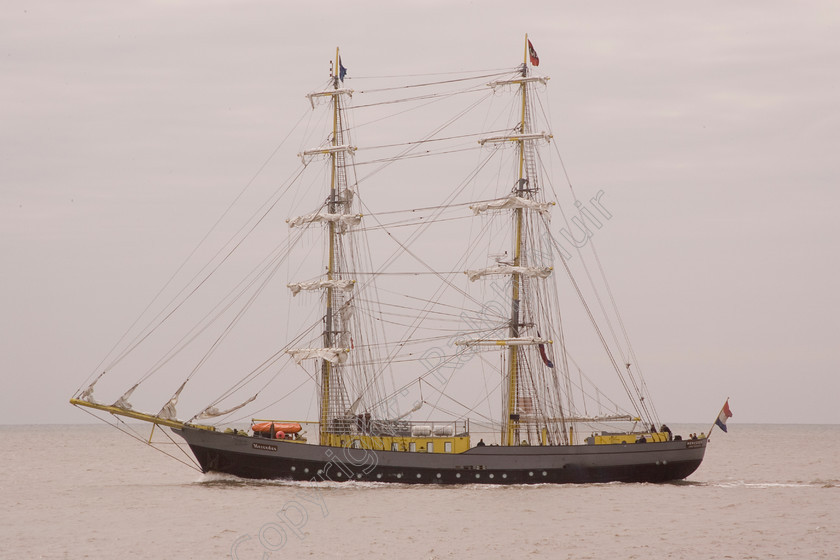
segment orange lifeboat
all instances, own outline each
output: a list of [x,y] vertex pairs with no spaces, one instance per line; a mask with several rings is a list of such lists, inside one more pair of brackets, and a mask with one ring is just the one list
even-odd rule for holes
[[253,432],[266,433],[270,433],[273,425],[275,432],[281,432],[292,434],[300,432],[302,428],[300,424],[296,423],[259,422],[252,425],[251,428]]

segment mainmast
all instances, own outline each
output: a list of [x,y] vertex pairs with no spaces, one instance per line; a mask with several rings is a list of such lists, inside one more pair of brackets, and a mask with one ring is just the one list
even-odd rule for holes
[[[519,433],[520,417],[517,411],[518,393],[518,373],[520,348],[514,345],[509,346],[508,396],[506,420],[506,428],[503,433],[503,445],[519,445]],[[527,83],[524,79],[528,73],[528,39],[526,33],[522,71],[523,81],[519,84],[521,99],[521,111],[519,129],[520,137],[517,141],[519,154],[519,160],[518,179],[516,189],[516,196],[523,197],[528,180],[525,174],[525,135],[531,132],[526,129]],[[520,275],[512,274],[511,317],[509,331],[510,338],[518,338],[520,334],[520,306],[521,294]],[[524,240],[522,235],[523,219],[523,208],[519,207],[514,210],[514,228],[513,267],[522,267],[522,256]]]
[[[519,354],[522,350],[517,346],[510,345],[508,349],[508,395],[506,425],[502,438],[502,445],[519,445],[519,415],[517,408],[519,393]],[[519,85],[519,92],[522,102],[519,123],[519,137],[516,141],[519,149],[519,169],[515,195],[524,199],[528,182],[525,172],[525,143],[530,132],[527,128],[526,109],[528,105],[528,83],[525,79],[528,75],[528,35],[525,33],[525,51],[522,62],[522,80]],[[513,273],[511,285],[510,338],[519,338],[521,289],[521,276]],[[522,257],[525,241],[522,235],[523,207],[514,209],[513,267],[523,266]]]
[[[520,372],[527,347],[550,345],[552,340],[542,339],[538,333],[527,333],[523,319],[524,278],[546,278],[552,270],[526,258],[525,213],[547,213],[551,203],[540,202],[533,195],[537,188],[533,143],[539,140],[550,141],[551,135],[545,132],[535,133],[530,130],[528,106],[528,85],[533,82],[546,83],[548,78],[528,75],[528,58],[533,57],[526,34],[525,43],[525,54],[520,77],[492,82],[488,85],[492,87],[515,85],[519,88],[521,97],[520,119],[513,133],[479,140],[479,144],[512,142],[516,144],[518,153],[518,167],[515,187],[507,197],[487,203],[475,204],[470,207],[476,214],[490,210],[512,209],[514,220],[512,236],[512,262],[502,263],[486,269],[465,271],[472,281],[487,275],[512,275],[510,320],[507,338],[498,340],[481,339],[459,341],[455,344],[483,346],[492,345],[505,347],[508,355],[508,363],[505,375],[506,402],[501,435],[502,445],[519,445],[521,419],[520,412],[524,401],[521,392]],[[532,417],[524,420],[533,421]]]

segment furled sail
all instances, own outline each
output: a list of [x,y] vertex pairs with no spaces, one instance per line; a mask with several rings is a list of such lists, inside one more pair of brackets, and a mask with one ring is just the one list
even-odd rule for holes
[[354,309],[352,305],[350,300],[346,301],[339,310],[339,314],[342,321],[346,323],[350,321],[354,314]]
[[302,225],[306,225],[317,222],[335,222],[339,227],[339,232],[344,232],[347,227],[358,225],[361,221],[363,215],[359,214],[319,213],[307,214],[309,215],[300,216],[287,220],[289,227],[294,227]]
[[259,396],[255,394],[243,403],[225,410],[220,410],[213,406],[209,406],[193,417],[193,419],[207,419],[225,415],[235,411],[255,400]]
[[552,137],[553,136],[545,132],[539,132],[541,133],[519,134],[491,137],[480,139],[479,144],[483,145],[487,143],[518,142],[525,141],[544,140],[549,143]]
[[123,409],[128,410],[132,410],[132,405],[128,401],[128,400],[139,385],[139,382],[133,386],[120,397],[112,406]]
[[355,281],[356,280],[342,279],[325,279],[316,281],[293,283],[286,285],[292,292],[293,296],[296,296],[301,290],[313,290],[325,288],[332,288],[347,292],[352,291]]
[[512,195],[505,198],[483,203],[472,205],[469,208],[477,215],[484,211],[512,209],[520,208],[536,210],[542,214],[546,214],[554,203],[539,202],[521,197]]
[[170,400],[163,406],[158,415],[161,418],[173,420],[177,418],[176,406],[180,395],[186,384],[189,379],[186,379],[181,385]]
[[547,420],[551,422],[559,421],[572,422],[602,422],[631,421],[640,421],[640,418],[625,414],[618,414],[614,415],[584,416],[572,416],[561,418],[548,418]]
[[491,88],[495,89],[502,86],[517,85],[538,82],[544,84],[545,86],[550,78],[546,76],[523,76],[511,79],[495,80],[487,84]]
[[313,109],[315,108],[315,98],[324,97],[333,97],[341,95],[347,95],[351,97],[355,90],[344,88],[339,88],[337,89],[310,93],[306,94],[306,97],[310,102]]
[[529,346],[554,343],[553,341],[537,337],[518,337],[514,338],[494,339],[477,339],[459,340],[455,341],[455,346]]
[[298,364],[305,359],[320,358],[332,363],[336,363],[340,364],[345,362],[350,351],[350,348],[305,348],[303,349],[291,349],[286,351],[294,360]]
[[80,394],[79,399],[90,403],[97,404],[96,400],[93,397],[94,386],[104,373],[101,374]]
[[306,158],[318,155],[325,155],[337,153],[346,153],[351,154],[356,151],[357,148],[349,145],[338,145],[334,146],[330,146],[325,148],[319,148],[308,150],[298,154],[305,166],[308,162]]
[[547,278],[551,273],[552,267],[514,266],[505,264],[499,264],[495,266],[477,270],[470,270],[464,271],[470,281],[475,281],[483,276],[491,275],[514,274],[518,274],[522,276],[543,278]]
[[400,420],[419,410],[423,407],[425,401],[421,400],[416,403],[414,407],[408,411],[396,417],[394,420]]

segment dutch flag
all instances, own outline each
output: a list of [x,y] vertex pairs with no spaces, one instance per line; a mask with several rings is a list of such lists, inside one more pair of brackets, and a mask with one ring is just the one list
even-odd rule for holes
[[733,415],[729,407],[728,400],[727,400],[724,405],[715,423],[722,431],[727,432],[726,423],[728,419],[733,416]]

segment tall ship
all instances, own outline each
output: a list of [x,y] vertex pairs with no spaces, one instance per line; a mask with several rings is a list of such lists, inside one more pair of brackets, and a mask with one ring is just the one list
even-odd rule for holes
[[526,35],[522,64],[496,70],[351,79],[337,49],[326,84],[306,97],[308,145],[300,147],[297,166],[228,237],[211,229],[225,240],[179,286],[173,279],[69,401],[195,469],[256,479],[434,484],[507,484],[671,481],[686,478],[702,463],[708,439],[675,436],[659,419],[592,239],[611,217],[603,192],[579,201],[560,160],[543,99],[550,78],[539,73],[537,53]]

